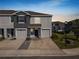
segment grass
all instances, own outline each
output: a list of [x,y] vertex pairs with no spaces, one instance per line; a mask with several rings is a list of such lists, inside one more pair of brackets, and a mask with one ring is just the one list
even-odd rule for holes
[[[75,38],[77,37],[73,34],[69,33],[65,36],[63,33],[53,33],[52,38],[52,40],[60,47],[58,48],[65,49],[71,48],[75,48],[79,47],[79,40]],[[65,42],[65,38],[70,41],[75,42],[72,44],[66,44]]]

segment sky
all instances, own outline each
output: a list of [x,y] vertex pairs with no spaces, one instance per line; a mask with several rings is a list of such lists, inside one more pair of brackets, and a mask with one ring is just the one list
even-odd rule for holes
[[52,14],[53,15],[52,20],[53,21],[60,21],[64,22],[65,21],[69,21],[74,19],[79,18],[79,11],[78,13],[79,9],[79,0],[0,0],[0,9],[3,10],[23,10],[23,11],[27,10],[39,12],[50,14]]

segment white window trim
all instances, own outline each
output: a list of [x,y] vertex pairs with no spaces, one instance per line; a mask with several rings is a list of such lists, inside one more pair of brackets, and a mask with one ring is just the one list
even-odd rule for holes
[[20,16],[26,16],[24,15],[17,15]]

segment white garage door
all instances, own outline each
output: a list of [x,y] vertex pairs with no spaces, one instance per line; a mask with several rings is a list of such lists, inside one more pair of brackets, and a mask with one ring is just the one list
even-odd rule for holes
[[25,29],[17,29],[16,32],[16,38],[22,39],[26,39],[27,35],[27,30]]
[[48,29],[43,29],[42,32],[42,37],[50,37],[50,30]]

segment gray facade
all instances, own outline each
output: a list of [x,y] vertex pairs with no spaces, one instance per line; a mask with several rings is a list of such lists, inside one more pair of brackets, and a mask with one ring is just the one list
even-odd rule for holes
[[[10,13],[8,10],[8,13],[6,9],[6,12],[2,14],[1,10],[0,13],[0,29],[4,29],[3,30],[3,32],[4,33],[0,32],[0,36],[4,35],[5,38],[10,38],[14,37],[18,39],[18,38],[21,39],[23,38],[24,39],[28,37],[36,37],[41,38],[50,37],[52,33],[52,22],[51,24],[52,19],[52,15],[40,13],[29,11],[18,11],[20,12],[16,11],[10,10]],[[2,30],[0,30],[1,32]]]
[[55,21],[57,22],[52,22],[52,31],[56,31],[59,32],[64,31],[65,23],[63,22]]

